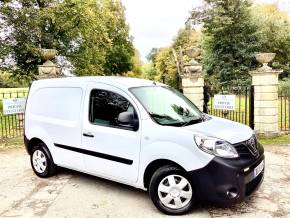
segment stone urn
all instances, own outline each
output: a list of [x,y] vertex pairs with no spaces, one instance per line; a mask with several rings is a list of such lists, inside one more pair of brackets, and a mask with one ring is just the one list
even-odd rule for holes
[[264,65],[260,68],[262,70],[267,69],[265,70],[269,69],[273,69],[272,68],[268,66],[268,63],[272,61],[275,58],[276,54],[277,53],[257,53],[255,56],[256,60],[260,63]]
[[186,63],[184,63],[182,72],[183,76],[200,76],[202,71],[202,67],[201,65],[196,59],[201,53],[200,49],[193,48],[189,48],[184,50],[184,54],[188,56],[191,60]]
[[185,49],[184,52],[187,56],[193,59],[196,59],[201,53],[200,49],[194,48],[188,48],[190,49]]
[[56,58],[57,52],[57,50],[53,49],[44,49],[40,48],[42,49],[38,49],[39,54],[43,61],[45,61],[43,64],[38,66],[38,70],[39,76],[38,74],[38,79],[53,78],[60,77],[61,75],[61,71],[59,66],[58,66],[54,63],[51,61]]
[[39,49],[39,53],[41,57],[44,61],[49,61],[53,60],[56,56],[57,54],[57,50],[53,49]]

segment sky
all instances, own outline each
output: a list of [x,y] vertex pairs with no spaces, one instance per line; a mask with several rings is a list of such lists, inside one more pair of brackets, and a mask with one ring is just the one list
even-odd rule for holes
[[171,43],[173,38],[177,33],[178,30],[183,27],[186,21],[189,16],[189,11],[194,7],[201,5],[201,0],[122,0],[122,1],[126,8],[126,14],[127,20],[130,26],[130,33],[134,39],[134,45],[139,51],[144,62],[146,55],[150,52],[152,48],[157,47],[162,47],[167,46]]
[[[133,37],[135,46],[140,52],[142,60],[146,62],[146,56],[154,47],[158,48],[167,46],[171,44],[172,40],[177,33],[179,29],[183,27],[189,15],[191,9],[202,5],[202,0],[121,0],[126,8],[126,17],[130,27],[130,33]],[[287,10],[290,14],[290,0],[256,0],[257,3],[274,3],[278,4],[281,10]]]

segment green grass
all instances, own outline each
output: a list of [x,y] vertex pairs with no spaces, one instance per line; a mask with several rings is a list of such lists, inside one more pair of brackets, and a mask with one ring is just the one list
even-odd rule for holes
[[286,135],[284,135],[272,138],[259,138],[260,143],[264,145],[283,145],[290,144],[290,134]]

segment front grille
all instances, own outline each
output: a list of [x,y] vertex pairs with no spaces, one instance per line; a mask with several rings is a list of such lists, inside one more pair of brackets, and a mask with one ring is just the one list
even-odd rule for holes
[[246,146],[245,144],[241,143],[236,145],[235,144],[235,149],[236,149],[239,155],[239,157],[244,158],[248,158],[253,157],[252,153],[250,151]]
[[255,156],[253,157],[257,157],[259,156],[258,147],[258,142],[255,136],[253,135],[251,138],[243,142],[235,144],[234,146],[238,153],[241,158],[249,158]]
[[264,172],[261,172],[257,177],[250,182],[246,184],[246,194],[245,192],[246,196],[247,196],[251,195],[256,189],[257,187],[260,183],[263,177]]

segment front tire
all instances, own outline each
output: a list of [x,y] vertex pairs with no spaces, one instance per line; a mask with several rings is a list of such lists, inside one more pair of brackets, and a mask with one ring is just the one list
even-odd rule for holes
[[39,177],[43,178],[47,178],[55,174],[56,166],[53,161],[52,157],[48,149],[44,143],[39,143],[38,145],[33,148],[30,158],[32,168],[35,174]]
[[169,165],[167,165],[158,169],[153,175],[150,182],[149,187],[149,194],[155,206],[161,211],[166,214],[171,215],[181,215],[191,211],[195,203],[195,199],[194,194],[193,187],[187,175],[184,171],[177,167]]

